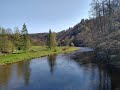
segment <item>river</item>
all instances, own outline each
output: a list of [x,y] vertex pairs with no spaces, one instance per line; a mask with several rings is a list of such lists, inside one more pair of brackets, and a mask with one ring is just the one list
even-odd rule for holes
[[0,66],[0,90],[120,90],[120,72],[118,72],[114,70],[112,70],[103,65],[98,64],[94,62],[95,59],[93,50],[89,48],[81,48],[80,50],[70,53],[63,54],[57,55],[51,55],[46,57],[33,59],[31,60],[27,60],[13,64],[8,65],[4,66]]

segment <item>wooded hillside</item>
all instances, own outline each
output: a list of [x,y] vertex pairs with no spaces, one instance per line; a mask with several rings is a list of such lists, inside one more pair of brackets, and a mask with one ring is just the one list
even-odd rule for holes
[[[91,18],[86,20],[82,19],[80,23],[76,24],[75,26],[57,33],[58,45],[71,45],[72,42],[75,46],[88,46],[94,48],[95,50],[108,52],[112,53],[116,53],[120,52],[120,0],[93,0],[91,4],[91,11],[90,9]],[[37,38],[35,39],[41,41],[46,40],[46,34],[36,34],[35,36],[33,35],[30,36],[34,39],[33,36]]]

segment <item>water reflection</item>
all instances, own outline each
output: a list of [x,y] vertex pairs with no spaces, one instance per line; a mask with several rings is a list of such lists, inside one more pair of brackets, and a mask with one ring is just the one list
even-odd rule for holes
[[72,59],[70,60],[74,60],[78,62],[77,63],[79,62],[83,64],[84,63],[88,63],[93,61],[94,59],[95,61],[95,55],[93,51],[90,51],[86,52],[75,52],[67,55]]
[[31,61],[23,61],[15,64],[12,64],[4,66],[0,66],[0,90],[2,90],[3,89],[4,90],[3,88],[7,88],[5,90],[11,90],[13,88],[8,88],[12,85],[14,85],[14,87],[17,87],[19,83],[21,83],[23,80],[25,85],[29,85],[30,71],[30,66],[29,68],[30,62]]
[[[81,66],[85,67],[83,69],[84,72],[85,70],[84,74],[86,71],[90,71],[88,72],[92,74],[90,74],[91,80],[90,79],[91,82],[90,83],[96,84],[94,85],[93,86],[94,90],[98,89],[101,90],[110,90],[111,88],[111,81],[109,76],[109,72],[104,68],[102,67],[105,67],[101,65],[97,65],[93,63],[92,63],[95,59],[94,54],[95,53],[90,51],[88,52],[81,52],[74,54],[74,56],[70,58],[75,59],[73,60],[77,62],[76,63],[81,67]],[[98,81],[95,81],[94,79],[97,78],[96,80]],[[99,85],[96,85],[97,84]]]
[[26,85],[29,85],[30,73],[30,66],[29,68],[30,62],[28,61],[24,61],[24,70],[23,68],[24,72],[24,80]]
[[0,66],[0,87],[4,85],[7,85],[9,80],[11,76],[11,66],[9,65],[6,66],[2,67],[4,66]]
[[50,72],[53,76],[54,73],[54,69],[56,64],[56,54],[55,54],[48,56],[48,63],[50,68]]
[[[97,65],[92,63],[86,64],[80,64],[78,63],[81,69],[82,68],[83,69],[83,73],[86,75],[83,76],[83,80],[87,82],[84,83],[87,83],[88,87],[92,89],[89,90],[112,90],[111,85],[111,79],[109,75],[109,73],[106,69],[101,67],[102,66],[97,66]],[[86,79],[87,77],[87,81]],[[90,76],[87,76],[88,75]]]
[[117,89],[120,90],[120,73],[116,71],[112,70],[111,71],[103,65],[98,65],[92,62],[95,58],[94,57],[94,53],[92,52],[79,52],[72,54],[55,55],[51,55],[47,57],[42,58],[38,58],[30,61],[24,61],[14,64],[4,66],[0,66],[0,90],[113,90]]
[[[120,90],[120,72],[114,70],[113,69],[111,73],[109,69],[111,68],[106,68],[106,66],[102,64],[98,65],[99,64],[92,63],[95,59],[94,52],[88,51],[90,52],[75,52],[74,54],[72,53],[73,55],[70,54],[68,55],[71,60],[73,60],[77,63],[79,67],[83,69],[83,73],[86,74],[87,74],[87,72],[90,76],[90,80],[86,81],[88,82],[91,81],[89,82],[93,84],[93,85],[89,87],[92,87],[93,90],[117,90],[115,89]],[[86,80],[86,76],[85,74],[85,78],[83,75],[83,79]],[[89,85],[91,85],[90,83]]]
[[[29,68],[30,64],[30,61],[24,61],[17,63],[17,75],[20,80],[21,78],[24,79],[24,82],[27,86],[29,84],[30,72],[30,66]],[[14,68],[15,68],[15,67],[14,66]]]
[[111,69],[110,72],[111,82],[112,90],[117,89],[115,90],[120,90],[120,70],[119,72],[114,69]]

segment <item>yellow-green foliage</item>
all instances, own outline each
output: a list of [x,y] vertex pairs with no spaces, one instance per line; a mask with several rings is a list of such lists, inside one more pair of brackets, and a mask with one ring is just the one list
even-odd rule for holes
[[41,57],[56,53],[57,54],[67,52],[73,51],[78,49],[74,47],[67,47],[68,48],[65,50],[63,49],[66,48],[66,47],[55,47],[57,48],[50,50],[46,48],[48,47],[43,46],[45,47],[37,46],[32,46],[29,48],[30,49],[25,52],[21,51],[18,52],[14,52],[14,54],[9,54],[5,56],[5,55],[0,56],[0,64],[2,65],[18,62],[24,60],[29,60],[35,58]]

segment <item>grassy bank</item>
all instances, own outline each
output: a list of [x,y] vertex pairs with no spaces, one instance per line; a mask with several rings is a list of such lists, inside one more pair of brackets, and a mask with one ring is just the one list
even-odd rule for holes
[[46,56],[52,54],[58,54],[66,52],[70,52],[78,49],[74,47],[67,47],[67,50],[66,47],[55,47],[57,48],[53,50],[49,50],[45,47],[37,46],[31,46],[29,50],[25,52],[21,51],[16,52],[13,54],[1,55],[0,58],[0,65],[10,64],[13,63],[18,62],[24,60],[29,60],[35,58]]

